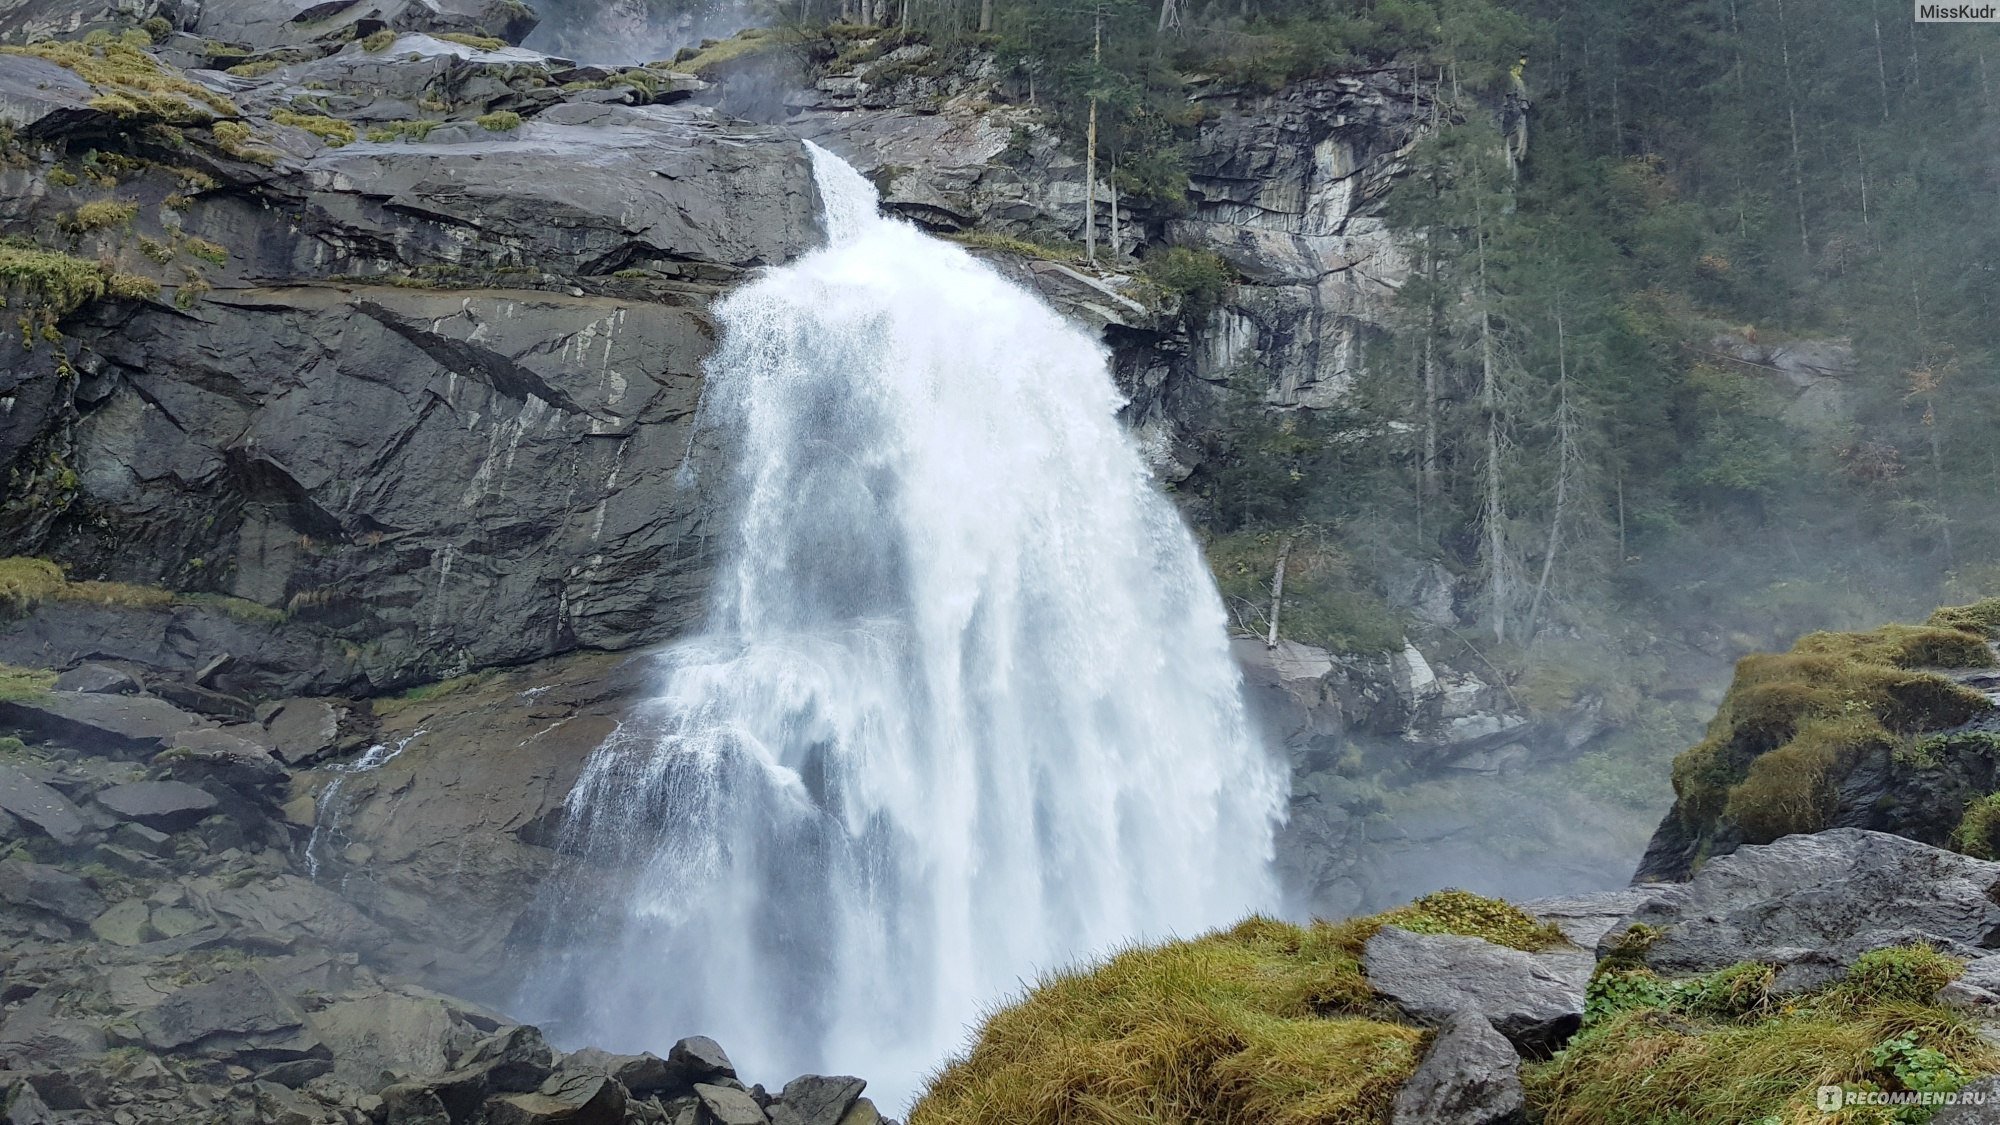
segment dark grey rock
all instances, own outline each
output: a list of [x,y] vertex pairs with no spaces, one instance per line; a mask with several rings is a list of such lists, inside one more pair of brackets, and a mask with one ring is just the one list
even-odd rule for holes
[[77,843],[87,827],[80,812],[67,798],[18,767],[0,762],[0,809],[45,835],[61,847],[70,847]]
[[768,1113],[773,1125],[838,1125],[866,1087],[865,1080],[856,1077],[805,1075],[787,1082],[777,1101],[769,1107]]
[[1519,1075],[1520,1058],[1511,1044],[1479,1013],[1464,1010],[1448,1018],[1435,1035],[1417,1069],[1396,1097],[1390,1125],[1498,1125],[1522,1120],[1526,1105]]
[[172,839],[166,834],[137,823],[125,822],[111,832],[111,843],[121,848],[140,853],[156,858],[173,858],[176,852]]
[[398,1083],[383,1088],[378,1095],[383,1105],[385,1125],[452,1125],[452,1120],[442,1100],[427,1086],[417,1083]]
[[0,1113],[10,1125],[55,1125],[58,1121],[31,1083],[21,1078],[0,1092]]
[[612,1077],[596,1074],[558,1073],[547,1079],[536,1094],[515,1096],[542,1099],[554,1104],[547,1106],[551,1120],[576,1125],[620,1125],[624,1121],[628,1098],[626,1089]]
[[1415,934],[1390,925],[1377,933],[1364,948],[1363,967],[1370,987],[1417,1021],[1442,1026],[1455,1012],[1480,1012],[1524,1054],[1545,1055],[1562,1045],[1580,1026],[1586,987],[1596,960],[1582,951],[1523,952],[1465,936]]
[[342,710],[325,699],[296,699],[283,702],[264,719],[263,725],[273,756],[289,767],[311,761],[332,751],[339,740]]
[[204,723],[196,717],[157,698],[61,692],[49,692],[29,699],[0,702],[0,723],[24,728],[44,737],[88,752],[124,756],[151,754],[165,747],[171,739]]
[[24,136],[37,139],[58,136],[91,122],[101,121],[105,115],[88,104],[97,94],[92,87],[67,69],[43,59],[23,56],[0,55],[0,124],[8,125]]
[[537,19],[526,5],[499,0],[382,0],[376,3],[330,3],[326,0],[232,0],[225,4],[201,4],[193,30],[202,36],[242,44],[259,49],[316,42],[338,42],[361,19],[380,21],[397,30],[453,32],[489,35],[517,43],[534,28]]
[[1659,971],[1678,974],[1710,971],[1749,959],[1788,964],[1819,954],[1833,972],[1870,949],[1921,941],[1968,953],[2000,946],[2000,864],[1952,853],[1900,836],[1852,828],[1786,837],[1767,845],[1746,846],[1705,863],[1690,882],[1666,888],[1621,920],[1604,937],[1604,950],[1632,925],[1642,923],[1662,930],[1645,955],[1647,963]]
[[0,901],[46,912],[67,922],[83,925],[100,915],[105,907],[104,900],[81,879],[55,867],[18,860],[0,861]]
[[121,669],[105,664],[87,663],[61,673],[53,685],[55,690],[97,694],[137,694],[142,686],[135,677]]
[[1554,924],[1570,942],[1585,950],[1595,948],[1606,932],[1626,916],[1663,890],[1662,886],[1649,884],[1624,889],[1530,900],[1518,904],[1522,909],[1542,921]]
[[563,1064],[564,1071],[602,1073],[615,1079],[632,1094],[640,1097],[668,1090],[682,1093],[691,1083],[677,1078],[676,1068],[670,1067],[666,1060],[650,1053],[631,1055],[614,1054],[595,1048],[585,1048],[565,1056]]
[[253,793],[265,787],[282,784],[289,774],[266,746],[235,732],[256,732],[256,727],[240,726],[234,728],[193,730],[177,735],[168,749],[154,760],[180,780],[189,783],[215,784],[241,792]]
[[166,1051],[190,1048],[217,1036],[243,1040],[281,1038],[303,1027],[303,1015],[248,968],[226,973],[206,983],[189,986],[170,995],[156,1007],[137,1016],[136,1022],[146,1044],[155,1050]]
[[720,1078],[735,1079],[737,1075],[733,1064],[719,1043],[706,1036],[693,1036],[678,1040],[669,1051],[667,1063],[683,1081],[691,1082],[708,1081]]
[[694,1090],[709,1118],[716,1125],[769,1125],[769,1118],[749,1093],[733,1087],[696,1083]]
[[56,994],[44,990],[9,1011],[0,1025],[0,1056],[23,1068],[62,1067],[102,1053],[108,1045],[102,1030],[90,1023],[58,1014]]
[[554,1071],[554,1054],[536,1027],[523,1025],[508,1027],[480,1041],[454,1070],[428,1083],[455,1121],[469,1119],[490,1096],[513,1093],[535,1093]]
[[178,781],[141,781],[108,787],[95,795],[96,802],[122,818],[164,832],[176,832],[192,827],[210,814],[219,805],[217,798],[203,789]]

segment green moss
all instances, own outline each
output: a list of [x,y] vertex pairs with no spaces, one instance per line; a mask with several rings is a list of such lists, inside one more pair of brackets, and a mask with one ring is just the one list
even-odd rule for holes
[[443,122],[430,119],[413,119],[387,123],[369,130],[366,136],[368,141],[375,143],[387,143],[397,141],[410,141],[421,142]]
[[1804,638],[1787,654],[1757,654],[1739,661],[1734,682],[1703,741],[1676,759],[1673,772],[1680,819],[1699,837],[1723,820],[1735,822],[1749,842],[1762,843],[1788,833],[1819,830],[1833,805],[1837,780],[1866,755],[1905,753],[1917,734],[1958,726],[1991,708],[1985,696],[1927,669],[1988,666],[1994,661],[1983,636],[1948,623],[1977,618],[1979,606],[1941,611],[1925,626],[1889,626],[1866,633],[1815,633]]
[[23,304],[58,318],[73,311],[88,301],[105,296],[112,273],[103,264],[16,243],[0,243],[0,307],[13,307]]
[[730,39],[704,41],[699,48],[687,48],[678,53],[672,63],[675,68],[689,73],[700,74],[724,64],[761,53],[782,45],[786,40],[779,32],[761,28],[746,29]]
[[280,68],[284,62],[274,59],[267,59],[234,65],[227,68],[226,73],[239,77],[252,78],[262,77]]
[[303,114],[279,109],[271,117],[276,123],[303,129],[317,136],[331,147],[342,147],[358,140],[358,133],[354,126],[344,121],[323,115]]
[[475,120],[480,127],[490,132],[507,132],[519,128],[522,122],[521,114],[511,111],[499,111],[479,116]]
[[1051,1125],[1084,1121],[1105,1125],[1193,1125],[1198,1122],[1282,1125],[1385,1119],[1396,1090],[1413,1071],[1424,1039],[1421,1031],[1356,1009],[1370,1000],[1357,960],[1362,934],[1354,924],[1297,926],[1256,917],[1226,932],[1119,954],[1100,965],[1044,977],[1020,1003],[1000,1010],[985,1022],[971,1051],[942,1070],[910,1115],[911,1125]]
[[75,233],[92,232],[129,225],[137,217],[138,205],[114,200],[101,200],[83,204],[60,224]]
[[369,53],[378,53],[388,50],[399,38],[398,33],[390,29],[384,28],[369,35],[362,40],[363,50]]
[[490,51],[504,49],[508,44],[499,38],[459,33],[439,33],[433,37],[479,50]]
[[371,705],[375,714],[384,717],[396,714],[418,705],[454,695],[485,683],[499,674],[489,669],[407,689],[397,695],[375,699]]
[[179,594],[175,599],[178,604],[214,609],[237,620],[255,624],[270,625],[282,624],[289,616],[282,610],[243,598],[210,593]]
[[[52,688],[57,674],[50,670],[26,668],[0,663],[0,702],[12,702],[28,700],[41,696]],[[0,753],[17,754],[25,748],[18,739],[10,738],[0,739]]]
[[49,170],[47,177],[50,184],[61,187],[75,187],[80,181],[76,174],[60,167],[56,167]]
[[0,47],[0,52],[42,58],[71,70],[101,92],[91,103],[94,108],[123,118],[156,120],[170,124],[198,124],[237,113],[235,106],[227,99],[163,65],[139,45],[92,36],[80,41],[38,43],[22,47]]
[[1373,921],[1380,925],[1393,925],[1413,932],[1431,934],[1452,934],[1479,938],[1514,949],[1533,951],[1568,944],[1558,928],[1537,919],[1509,903],[1476,895],[1465,891],[1448,889],[1427,895],[1406,906],[1375,916]]
[[211,131],[219,147],[228,154],[242,160],[267,166],[275,165],[278,157],[276,152],[263,145],[249,125],[241,121],[215,121]]
[[229,256],[227,249],[219,244],[199,237],[188,237],[181,246],[186,252],[197,258],[217,266],[225,265]]
[[1992,860],[2000,857],[2000,792],[1976,799],[1968,805],[1952,834],[1952,845],[1957,851],[1982,859]]
[[[1676,1123],[1794,1121],[1794,1116],[1772,1116],[1774,1108],[1811,1111],[1814,1089],[1827,1085],[1893,1091],[1954,1089],[1972,1076],[2000,1069],[2000,1055],[1979,1036],[1975,1022],[1933,1003],[1937,989],[1960,973],[1960,963],[1921,945],[1866,953],[1833,987],[1801,997],[1774,996],[1770,966],[1745,963],[1693,978],[1669,981],[1644,971],[1603,971],[1590,983],[1583,1029],[1553,1060],[1523,1069],[1532,1110],[1545,1125],[1630,1125]],[[1903,1119],[1886,1116],[1841,1118],[1886,1122]]]

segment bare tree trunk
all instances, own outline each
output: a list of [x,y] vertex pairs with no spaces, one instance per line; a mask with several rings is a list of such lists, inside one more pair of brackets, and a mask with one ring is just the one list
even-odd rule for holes
[[1797,100],[1789,49],[1789,32],[1783,0],[1777,0],[1777,14],[1780,26],[1782,71],[1787,93],[1787,105],[1795,194],[1801,238],[1802,253],[1806,261],[1810,263],[1811,249],[1803,184],[1802,159],[1798,125]]
[[1880,97],[1882,118],[1886,123],[1890,120],[1889,97],[1886,74],[1886,63],[1884,54],[1879,15],[1875,15],[1873,22],[1874,42],[1878,65],[1878,82]]
[[1282,603],[1285,573],[1289,556],[1293,546],[1293,537],[1287,534],[1281,542],[1272,582],[1272,599],[1266,639],[1267,648],[1275,648],[1279,638],[1279,622]]
[[1501,427],[1497,365],[1493,347],[1490,303],[1492,294],[1487,279],[1482,203],[1475,201],[1475,240],[1480,291],[1481,402],[1485,417],[1486,464],[1484,537],[1488,568],[1487,584],[1495,643],[1505,643],[1507,635],[1507,607],[1511,594],[1508,583],[1501,471]]
[[1530,645],[1536,637],[1540,613],[1551,580],[1560,546],[1573,456],[1574,436],[1574,420],[1568,396],[1565,327],[1559,297],[1555,317],[1557,332],[1559,372],[1556,423],[1558,443],[1558,460],[1548,541],[1538,582],[1530,604],[1522,635]]
[[1111,164],[1110,175],[1107,181],[1109,192],[1110,211],[1109,220],[1109,238],[1112,254],[1115,260],[1122,252],[1123,248],[1119,220],[1119,198],[1117,180],[1117,164],[1115,158]]
[[991,34],[994,27],[994,0],[981,0],[979,25],[978,29],[981,34]]
[[1181,26],[1181,15],[1178,0],[1162,0],[1156,31],[1161,36],[1177,34]]

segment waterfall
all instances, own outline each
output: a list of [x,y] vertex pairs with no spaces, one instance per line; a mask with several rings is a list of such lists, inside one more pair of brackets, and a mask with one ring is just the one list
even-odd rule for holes
[[845,163],[812,149],[830,245],[728,296],[699,424],[735,449],[734,527],[705,631],[663,653],[660,691],[593,755],[569,797],[561,845],[595,870],[624,873],[612,891],[576,895],[553,910],[568,928],[561,955],[535,975],[521,1007],[565,1040],[656,1052],[688,1033],[717,1037],[751,1079],[777,1083],[800,1072],[861,1074],[889,1106],[909,1097],[983,1013],[1039,973],[1138,939],[1191,934],[1276,904],[1270,861],[1285,775],[1250,734],[1219,600],[1196,544],[1122,430],[1105,348],[963,249],[878,216],[873,188]]

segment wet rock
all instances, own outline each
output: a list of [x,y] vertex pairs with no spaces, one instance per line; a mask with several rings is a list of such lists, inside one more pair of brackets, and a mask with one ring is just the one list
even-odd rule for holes
[[0,861],[0,900],[16,906],[43,911],[65,921],[85,925],[103,912],[105,904],[102,898],[81,879],[55,867],[18,860]]
[[650,1053],[634,1055],[620,1055],[593,1048],[585,1048],[565,1056],[563,1063],[564,1071],[604,1074],[616,1080],[633,1095],[641,1097],[667,1090],[681,1091],[690,1083],[679,1076],[677,1068],[670,1067],[666,1060]]
[[768,1108],[772,1125],[839,1125],[867,1085],[863,1079],[846,1076],[818,1076],[809,1075],[796,1078],[786,1084],[777,1101]]
[[272,756],[288,766],[297,766],[332,752],[339,738],[342,710],[324,699],[287,700],[266,717],[263,724]]
[[511,1093],[536,1093],[554,1070],[554,1055],[537,1028],[526,1025],[509,1027],[479,1042],[457,1068],[429,1084],[454,1120],[469,1119],[490,1096]]
[[114,945],[132,947],[140,945],[156,936],[150,925],[150,908],[141,900],[125,900],[111,906],[90,923],[90,930],[98,939]]
[[1526,1103],[1519,1077],[1520,1058],[1508,1040],[1477,1012],[1463,1011],[1449,1017],[1433,1039],[1415,1073],[1397,1094],[1390,1125],[1498,1125],[1522,1120]]
[[666,1063],[685,1081],[692,1082],[710,1081],[719,1078],[735,1079],[737,1075],[733,1064],[719,1043],[707,1036],[693,1036],[678,1040],[670,1050]]
[[1586,987],[1596,960],[1583,951],[1523,952],[1466,936],[1417,934],[1390,925],[1377,933],[1364,947],[1363,966],[1370,986],[1416,1021],[1440,1026],[1461,1010],[1481,1013],[1524,1054],[1544,1056],[1561,1046],[1580,1026]]
[[155,1008],[140,1015],[136,1022],[146,1044],[155,1050],[168,1051],[192,1047],[215,1036],[239,1039],[282,1037],[303,1027],[300,1011],[275,992],[253,970],[245,969],[227,973],[209,982],[188,987],[175,992]]
[[263,787],[282,784],[288,776],[282,764],[273,757],[268,748],[229,729],[206,728],[177,734],[157,761],[181,781],[197,783],[213,782],[231,789],[253,794]]
[[697,1083],[693,1088],[709,1121],[716,1125],[769,1125],[769,1119],[754,1099],[745,1091],[731,1087]]
[[529,6],[504,0],[386,0],[371,4],[327,3],[323,0],[233,0],[226,4],[202,4],[194,29],[201,36],[242,44],[259,49],[341,39],[361,20],[379,21],[397,30],[451,32],[494,36],[518,44],[538,22]]
[[1648,884],[1624,889],[1530,900],[1517,905],[1541,921],[1554,924],[1572,944],[1585,949],[1595,948],[1602,937],[1618,922],[1665,888]]
[[53,686],[55,690],[94,694],[136,694],[142,689],[138,680],[123,670],[106,664],[88,663],[59,674]]
[[378,1095],[383,1105],[384,1125],[452,1125],[452,1120],[443,1102],[434,1091],[424,1085],[415,1083],[399,1083],[383,1088]]
[[1968,952],[2000,946],[2000,864],[1956,854],[1896,835],[1850,828],[1786,837],[1768,845],[1746,846],[1705,863],[1690,882],[1667,887],[1620,920],[1605,936],[1605,950],[1634,923],[1661,930],[1645,954],[1646,962],[1659,971],[1678,974],[1712,971],[1747,959],[1789,964],[1817,952],[1833,973],[1864,951],[1919,940]]
[[193,826],[209,815],[218,805],[216,797],[201,788],[178,781],[139,781],[110,787],[95,794],[96,802],[123,819],[163,832],[177,832]]
[[164,748],[171,739],[202,724],[200,719],[158,698],[60,692],[49,692],[29,699],[0,702],[0,722],[32,731],[39,736],[89,752],[129,757],[152,754]]
[[0,763],[0,811],[10,815],[65,848],[76,844],[87,828],[79,810],[56,790],[30,776],[25,770],[7,763]]
[[0,121],[29,138],[60,136],[88,123],[102,119],[105,115],[88,104],[97,95],[91,86],[66,69],[46,60],[32,57],[0,55]]

